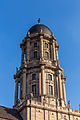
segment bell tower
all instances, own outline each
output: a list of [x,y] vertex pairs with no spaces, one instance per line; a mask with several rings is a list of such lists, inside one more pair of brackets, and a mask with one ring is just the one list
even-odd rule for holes
[[53,117],[55,120],[57,113],[55,112],[57,108],[58,107],[66,107],[66,102],[65,83],[66,78],[64,75],[63,70],[60,66],[58,56],[58,52],[59,46],[57,43],[56,39],[50,29],[46,26],[42,24],[40,24],[40,19],[39,19],[37,24],[31,27],[26,36],[20,45],[21,51],[22,49],[21,60],[21,65],[19,69],[17,67],[16,70],[16,74],[14,75],[15,83],[15,99],[14,108],[16,108],[20,113],[23,118],[23,120],[53,120]]

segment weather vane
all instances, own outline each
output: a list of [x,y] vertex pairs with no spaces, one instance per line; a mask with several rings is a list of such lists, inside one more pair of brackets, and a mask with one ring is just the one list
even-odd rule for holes
[[40,24],[40,17],[38,20],[38,24]]

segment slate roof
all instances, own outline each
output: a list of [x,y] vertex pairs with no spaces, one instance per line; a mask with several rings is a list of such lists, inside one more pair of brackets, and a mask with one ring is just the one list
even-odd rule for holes
[[0,118],[4,119],[13,120],[23,120],[21,116],[20,115],[17,110],[11,108],[3,107],[5,106],[0,106]]

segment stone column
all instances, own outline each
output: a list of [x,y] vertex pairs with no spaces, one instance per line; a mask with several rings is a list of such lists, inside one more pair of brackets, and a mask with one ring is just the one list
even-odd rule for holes
[[59,70],[59,86],[60,96],[59,96],[62,102],[63,97],[62,90],[62,85],[61,76],[61,72]]
[[53,58],[55,62],[56,60],[56,55],[55,44],[55,40],[53,40]]
[[51,43],[51,51],[50,49],[51,55],[51,60],[53,60],[53,46],[52,48],[53,45]]
[[41,82],[42,89],[41,87],[42,95],[44,95],[46,94],[46,88],[45,75],[44,70],[44,66],[41,66],[41,80],[42,84]]
[[44,47],[43,42],[43,38],[44,37],[40,36],[40,44],[41,42],[40,47],[41,47],[40,54],[40,58],[43,59],[43,45]]
[[58,48],[56,48],[56,55],[57,65],[59,65],[58,54]]
[[57,89],[56,90],[57,98],[59,98],[59,87],[58,76],[56,76],[57,87],[56,85]]
[[20,81],[20,99],[22,99],[22,78]]
[[41,70],[39,73],[39,95],[41,95]]
[[27,119],[25,120],[32,120],[30,119],[31,115],[30,117],[31,114],[30,111],[31,113],[30,109],[32,108],[28,107],[27,108],[27,115],[26,113]]
[[18,79],[16,79],[15,84],[15,106],[18,100]]
[[55,78],[57,78],[55,73],[54,76],[54,97],[58,98],[57,97],[57,79]]
[[21,65],[23,65],[24,57],[24,50],[22,46],[22,50],[21,61]]
[[31,60],[30,59],[30,39],[28,37],[27,42],[27,51],[26,49],[27,53],[27,61]]
[[23,81],[22,92],[22,98],[25,99],[26,95],[26,69],[23,70],[23,76],[22,74],[23,79],[22,77]]
[[65,103],[66,106],[66,96],[65,85],[65,81],[64,79],[62,84],[63,88],[63,94],[64,98],[63,96]]
[[[54,83],[52,87],[53,87],[53,97],[54,95]],[[54,80],[55,79],[53,75],[52,76],[52,80]]]

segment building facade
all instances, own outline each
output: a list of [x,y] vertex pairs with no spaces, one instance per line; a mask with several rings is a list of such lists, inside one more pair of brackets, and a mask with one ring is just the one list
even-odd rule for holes
[[57,43],[56,39],[50,29],[46,26],[42,24],[40,24],[40,18],[37,24],[31,27],[26,36],[20,45],[22,51],[21,60],[21,65],[19,69],[17,67],[16,70],[16,74],[14,75],[15,83],[15,99],[14,108],[17,109],[21,116],[22,116],[23,120],[80,120],[80,112],[79,110],[75,110],[70,108],[70,100],[67,107],[66,103],[66,99],[65,82],[66,78],[64,75],[63,70],[60,65],[59,63],[58,54],[59,45]]

